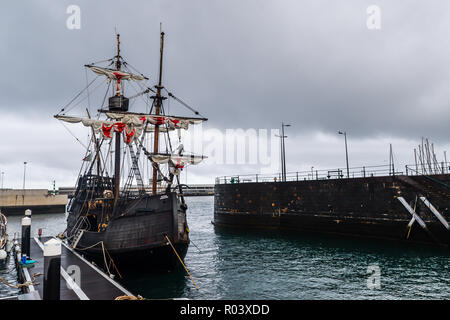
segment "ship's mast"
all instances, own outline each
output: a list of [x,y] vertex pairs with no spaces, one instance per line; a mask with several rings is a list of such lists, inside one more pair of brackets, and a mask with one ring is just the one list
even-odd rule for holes
[[[159,116],[162,103],[161,91],[162,87],[162,68],[163,58],[164,36],[164,32],[161,32],[160,39],[160,57],[159,80],[155,100],[155,114]],[[155,162],[153,162],[152,190],[152,194],[155,195],[157,191],[157,182],[158,164]],[[155,154],[158,153],[159,145],[159,124],[155,125],[154,138],[154,146],[153,151]]]
[[[114,205],[116,205],[119,197],[120,189],[120,160],[121,138],[121,133],[116,131],[115,138],[115,171],[114,175],[115,187],[115,192],[114,197],[115,195]],[[117,46],[116,69],[120,70],[121,66],[120,57],[120,36],[121,35],[117,34]],[[119,90],[116,94],[120,96],[120,91]],[[116,86],[118,87],[117,83]]]

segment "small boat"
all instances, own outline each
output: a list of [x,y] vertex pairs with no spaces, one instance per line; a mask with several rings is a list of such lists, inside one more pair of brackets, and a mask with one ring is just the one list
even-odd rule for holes
[[6,216],[2,213],[0,211],[0,264],[4,263],[6,259],[11,248],[10,247],[10,243],[8,238],[7,229],[7,220]]

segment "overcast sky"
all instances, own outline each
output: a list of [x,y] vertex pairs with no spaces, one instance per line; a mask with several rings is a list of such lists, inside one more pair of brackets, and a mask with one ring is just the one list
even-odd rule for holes
[[[41,0],[37,1],[11,1],[3,3],[0,13],[0,57],[2,72],[0,109],[2,113],[0,156],[0,170],[5,172],[4,186],[22,188],[23,162],[27,161],[27,186],[50,188],[52,179],[62,186],[74,185],[83,154],[83,148],[53,116],[87,83],[84,64],[110,58],[115,54],[115,29],[121,34],[122,54],[128,62],[150,78],[150,83],[156,83],[158,63],[160,21],[166,34],[163,80],[168,89],[197,109],[210,120],[203,128],[224,131],[233,128],[279,128],[282,121],[293,125],[287,129],[287,165],[289,171],[341,167],[345,166],[344,138],[336,133],[339,129],[348,133],[350,166],[387,164],[391,142],[400,167],[414,162],[413,150],[424,136],[434,142],[438,159],[442,160],[444,150],[450,150],[449,124],[450,112],[450,3],[446,1],[424,1],[248,0],[82,1]],[[211,160],[196,168],[188,169],[188,182],[213,183],[214,177],[234,173],[257,173],[262,169],[257,165],[220,165]],[[74,4],[81,8],[81,29],[67,29],[67,6]],[[380,7],[380,29],[372,30],[366,26],[370,15],[366,11],[371,4]],[[86,141],[83,128],[73,128],[80,140]],[[102,101],[91,101],[92,110]]]

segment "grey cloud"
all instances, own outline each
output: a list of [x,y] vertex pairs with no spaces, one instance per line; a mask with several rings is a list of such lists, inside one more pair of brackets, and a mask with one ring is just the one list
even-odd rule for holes
[[[115,51],[114,27],[122,34],[122,53],[127,60],[155,82],[158,65],[159,43],[159,23],[162,22],[166,37],[164,80],[165,86],[210,119],[208,126],[222,128],[277,128],[281,121],[292,122],[291,132],[299,135],[318,130],[332,135],[338,130],[347,130],[354,139],[376,138],[380,135],[419,140],[421,136],[428,136],[437,144],[449,144],[448,128],[450,92],[450,47],[447,40],[450,29],[450,4],[446,1],[376,1],[381,9],[381,31],[371,31],[366,28],[366,8],[373,3],[365,1],[297,1],[291,0],[201,1],[62,1],[49,0],[36,2],[7,2],[0,13],[2,77],[0,110],[21,114],[32,114],[49,119],[87,83],[83,64],[111,57]],[[81,30],[67,30],[66,25],[66,7],[71,4],[80,5],[82,15]],[[171,104],[171,110],[181,113],[183,109]],[[91,111],[98,107],[93,101]]]

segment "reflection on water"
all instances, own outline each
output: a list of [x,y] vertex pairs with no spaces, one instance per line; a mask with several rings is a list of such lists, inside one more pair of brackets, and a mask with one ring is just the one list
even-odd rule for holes
[[[0,275],[4,280],[13,285],[17,285],[17,276],[15,268],[14,261],[12,257],[8,257],[7,259],[2,262],[0,262]],[[15,289],[8,286],[1,282],[0,283],[0,297],[3,297],[16,295],[19,293],[19,289]]]
[[[125,274],[121,282],[132,292],[148,298],[233,299],[449,299],[450,272],[448,251],[439,248],[411,246],[375,240],[345,239],[330,236],[285,234],[273,231],[263,232],[233,232],[215,228],[211,223],[213,216],[213,197],[188,197],[188,219],[190,230],[191,243],[185,261],[188,268],[200,289],[196,289],[189,277],[182,268],[172,272],[149,273],[145,265],[137,266],[136,272]],[[55,235],[65,229],[65,214],[57,215],[33,216],[32,234],[36,236],[38,228],[43,228],[43,235]],[[372,274],[367,272],[370,266],[377,266],[380,271],[380,289],[369,289],[366,283]],[[10,217],[10,234],[20,230],[20,217]]]

